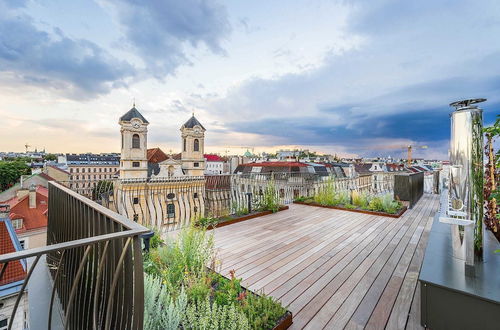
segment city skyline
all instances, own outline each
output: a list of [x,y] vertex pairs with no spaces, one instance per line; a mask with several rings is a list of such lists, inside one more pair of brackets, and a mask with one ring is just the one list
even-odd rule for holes
[[[460,1],[427,1],[401,4],[395,1],[353,2],[257,2],[247,3],[188,1],[152,1],[144,4],[126,0],[116,1],[65,1],[0,1],[0,111],[4,125],[0,133],[0,151],[23,151],[25,143],[54,152],[119,152],[118,117],[132,107],[133,101],[150,122],[148,147],[159,147],[166,151],[180,150],[179,127],[194,112],[207,129],[206,151],[224,154],[226,145],[252,146],[263,151],[296,147],[345,156],[405,155],[402,151],[383,149],[388,147],[413,143],[429,145],[428,149],[416,152],[416,157],[447,159],[450,102],[468,97],[485,97],[485,126],[493,121],[499,101],[498,57],[500,50],[496,37],[500,31],[499,4],[494,1]],[[460,17],[467,17],[467,25],[460,21]]]

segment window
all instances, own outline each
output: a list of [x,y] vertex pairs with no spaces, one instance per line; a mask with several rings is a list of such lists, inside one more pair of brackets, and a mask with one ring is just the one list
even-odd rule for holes
[[198,193],[194,193],[193,198],[198,198]]
[[140,138],[138,134],[134,134],[132,137],[132,148],[140,148]]
[[132,162],[132,167],[140,167],[140,162]]
[[282,187],[279,191],[279,196],[280,198],[284,198],[285,196],[285,191]]
[[0,322],[0,330],[6,330],[8,325],[8,320],[6,317],[5,319],[1,319]]
[[22,228],[23,226],[23,219],[14,219],[13,221],[12,219],[12,224],[14,228],[15,229],[17,230]]
[[82,168],[82,173],[85,173],[85,168]]
[[195,213],[198,212],[198,207],[196,206],[195,205],[193,209]]
[[184,137],[183,142],[183,151],[187,151],[186,143],[186,139]]
[[139,204],[139,198],[138,197],[134,197],[133,199],[133,203],[134,205]]
[[199,164],[200,163],[196,162],[192,165],[195,167],[199,167]]
[[138,214],[134,214],[133,217],[133,221],[137,222],[138,220]]
[[79,173],[79,168],[76,168],[76,173]]
[[26,249],[26,245],[25,240],[20,240],[19,243],[20,241],[20,245],[23,250]]
[[175,217],[175,205],[173,204],[167,204],[167,215],[170,219],[170,217]]
[[167,195],[167,199],[174,199],[175,198],[175,194],[173,193],[168,193]]
[[199,140],[198,139],[194,139],[194,143],[193,150],[195,151],[199,151],[199,146],[200,148],[199,144]]

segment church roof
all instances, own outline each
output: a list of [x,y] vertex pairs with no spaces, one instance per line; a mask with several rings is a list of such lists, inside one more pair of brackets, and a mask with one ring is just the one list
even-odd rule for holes
[[145,123],[149,123],[135,107],[135,106],[131,109],[121,117],[120,116],[120,121],[126,121],[124,122],[130,121],[134,118],[138,118],[139,119]]
[[148,162],[155,163],[159,163],[169,158],[168,157],[160,148],[154,148],[152,149],[147,149],[147,158]]
[[182,126],[185,128],[195,128],[193,127],[197,125],[199,126],[203,129],[205,130],[205,129],[201,123],[195,118],[194,113],[191,118]]

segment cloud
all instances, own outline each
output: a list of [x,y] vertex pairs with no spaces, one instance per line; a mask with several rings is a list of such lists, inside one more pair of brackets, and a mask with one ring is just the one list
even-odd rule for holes
[[[497,36],[500,32],[500,19],[496,17],[500,4],[486,0],[478,9],[474,2],[422,1],[411,3],[396,1],[355,1],[345,28],[346,38],[359,38],[365,41],[358,47],[344,52],[328,54],[320,67],[304,72],[284,75],[270,79],[254,78],[235,86],[224,97],[208,102],[208,110],[231,130],[278,137],[290,144],[332,145],[341,143],[353,150],[365,150],[381,139],[384,143],[419,142],[431,145],[445,157],[449,135],[449,103],[456,100],[484,96],[490,100],[485,105],[485,121],[490,120],[491,109],[500,103],[500,63],[498,59],[500,52]],[[466,17],[471,24],[461,24],[455,17]]]
[[148,73],[159,79],[164,79],[166,75],[174,73],[178,66],[190,63],[189,56],[186,50],[188,46],[195,48],[203,44],[213,53],[225,55],[225,51],[222,46],[222,42],[228,35],[231,29],[225,8],[213,1],[197,0],[154,0],[148,1],[118,0],[116,1],[107,1],[116,11],[120,23],[125,32],[126,40],[135,52],[139,54],[147,68]]
[[54,29],[53,34],[38,29],[35,25],[33,19],[21,11],[0,6],[0,68],[0,72],[9,73],[18,81],[37,86],[54,89],[72,98],[81,99],[109,92],[111,88],[126,85],[127,78],[135,76],[135,70],[131,65],[112,56],[93,42],[83,39],[74,39],[67,36],[59,29]]

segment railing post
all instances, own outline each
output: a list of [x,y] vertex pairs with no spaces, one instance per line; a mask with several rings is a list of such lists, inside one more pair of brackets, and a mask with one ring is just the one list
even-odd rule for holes
[[251,213],[252,211],[252,192],[248,192],[246,193],[247,197],[248,209],[248,213]]

